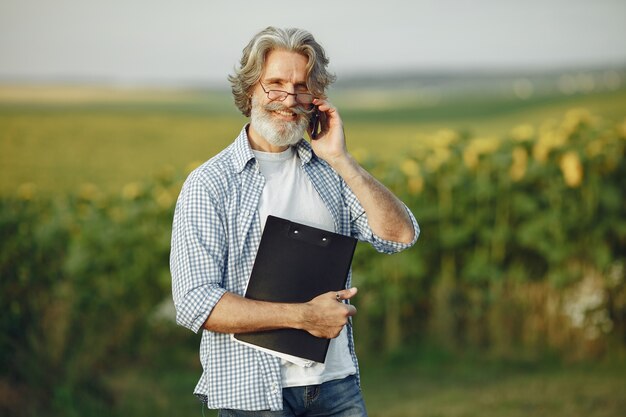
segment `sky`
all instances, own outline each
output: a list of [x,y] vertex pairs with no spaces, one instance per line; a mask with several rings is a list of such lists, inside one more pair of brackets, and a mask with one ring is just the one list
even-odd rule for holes
[[510,69],[514,70],[578,68],[593,66],[626,65],[626,0],[620,0],[342,0],[288,1],[138,0],[0,0],[0,82],[54,80],[121,84],[206,85],[227,86],[226,77],[238,63],[243,48],[255,33],[270,25],[284,27],[299,27],[309,30],[324,47],[331,60],[330,69],[340,77],[356,74],[385,74],[397,71],[424,71],[486,69]]

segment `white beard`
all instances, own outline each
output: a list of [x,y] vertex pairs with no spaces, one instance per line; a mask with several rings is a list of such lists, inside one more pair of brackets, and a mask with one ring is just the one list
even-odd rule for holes
[[[304,135],[308,122],[307,112],[300,108],[287,108],[281,104],[274,102],[264,105],[259,103],[256,97],[252,97],[251,116],[251,124],[256,132],[258,132],[266,141],[272,145],[282,147],[296,144]],[[284,109],[291,111],[299,115],[295,121],[284,121],[272,116],[273,110]]]

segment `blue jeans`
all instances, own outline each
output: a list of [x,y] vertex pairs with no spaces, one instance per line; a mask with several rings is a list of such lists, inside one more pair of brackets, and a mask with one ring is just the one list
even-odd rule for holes
[[218,417],[293,417],[297,416],[318,417],[367,417],[365,406],[360,389],[357,384],[355,376],[349,376],[343,379],[331,381],[319,385],[283,388],[283,411],[257,411],[219,410]]

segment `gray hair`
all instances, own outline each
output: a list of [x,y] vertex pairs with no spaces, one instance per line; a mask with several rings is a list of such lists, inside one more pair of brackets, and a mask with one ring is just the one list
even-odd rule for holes
[[246,117],[250,116],[251,108],[251,90],[260,79],[263,71],[267,54],[273,50],[284,50],[299,53],[308,58],[307,71],[307,86],[310,92],[316,97],[325,98],[325,89],[335,80],[335,76],[326,71],[329,61],[322,47],[309,32],[301,29],[293,28],[282,29],[273,27],[268,27],[256,35],[243,50],[243,55],[240,62],[240,67],[235,70],[235,74],[227,77],[231,83],[235,103],[239,109]]

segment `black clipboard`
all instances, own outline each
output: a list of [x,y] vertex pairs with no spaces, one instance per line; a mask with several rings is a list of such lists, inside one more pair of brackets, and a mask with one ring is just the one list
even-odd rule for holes
[[[357,242],[354,238],[316,228],[273,216],[268,216],[245,295],[246,298],[263,301],[290,303],[308,302],[313,298],[326,292],[344,289]],[[322,363],[325,361],[330,339],[318,338],[303,330],[295,329],[280,329],[267,331],[235,334],[235,339],[267,349]]]

